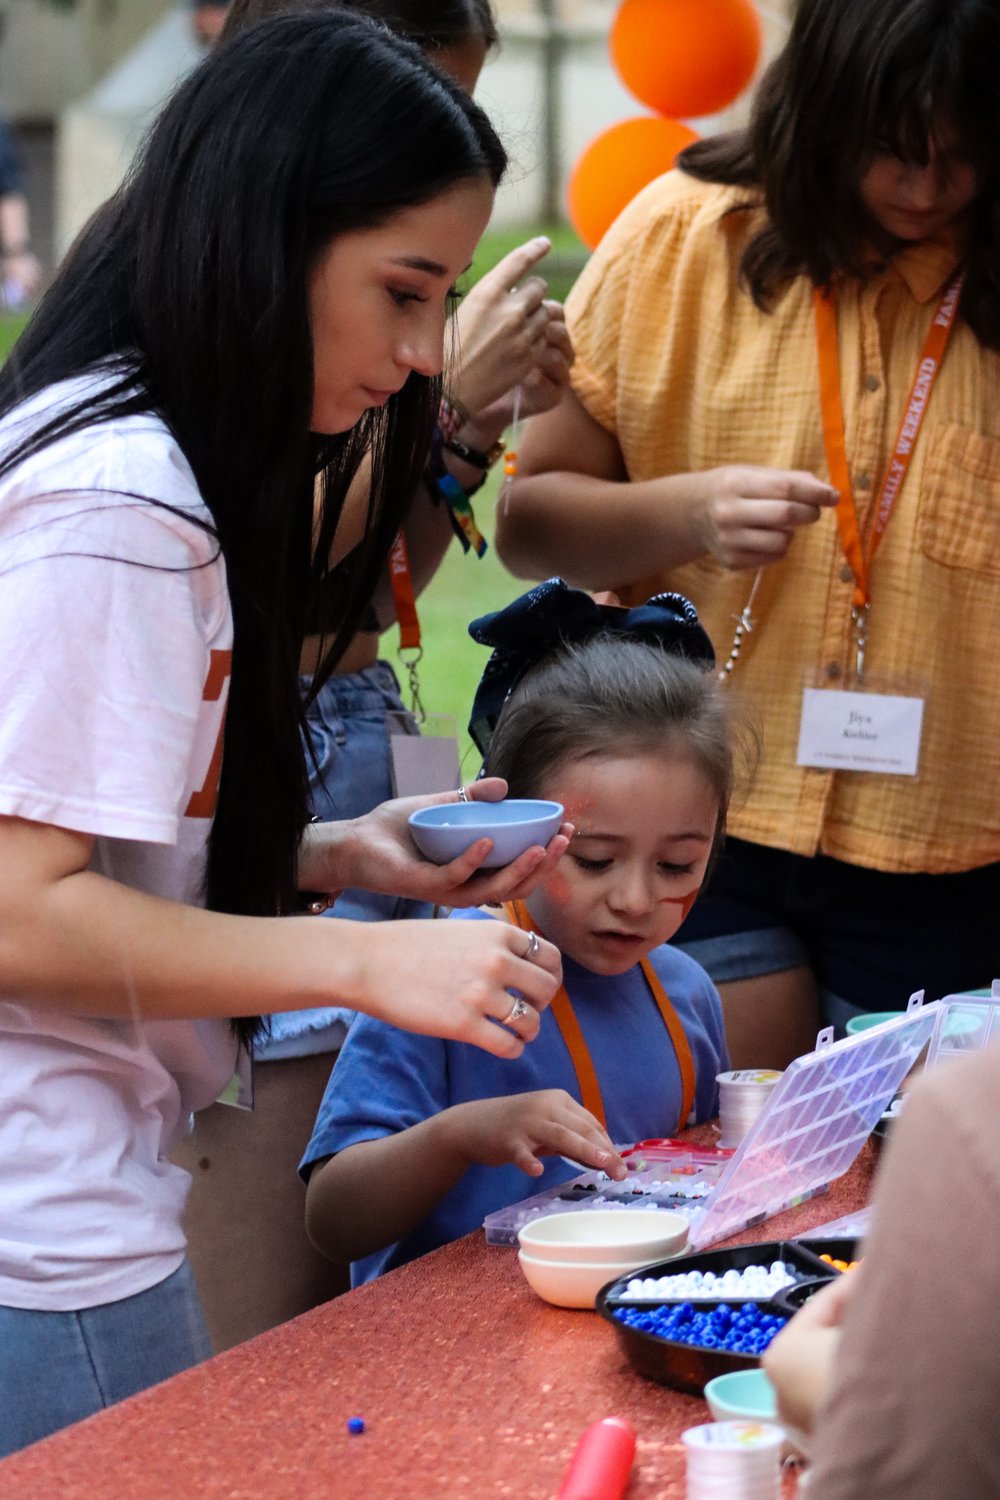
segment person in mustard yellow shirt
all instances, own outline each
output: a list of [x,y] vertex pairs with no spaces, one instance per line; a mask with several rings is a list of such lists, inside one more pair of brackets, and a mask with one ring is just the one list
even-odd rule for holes
[[528,427],[496,544],[507,565],[524,578],[559,572],[581,587],[616,590],[628,604],[666,586],[692,597],[713,640],[730,688],[750,700],[763,728],[763,761],[749,801],[730,818],[731,836],[709,892],[685,926],[684,945],[721,986],[734,1065],[780,1065],[812,1043],[819,1014],[841,1025],[859,1010],[903,1008],[914,989],[933,995],[988,983],[1000,967],[1000,184],[995,143],[1000,135],[1000,7],[975,0],[801,0],[787,46],[763,79],[747,132],[699,141],[627,208],[591,258],[566,307],[577,356],[570,395]]

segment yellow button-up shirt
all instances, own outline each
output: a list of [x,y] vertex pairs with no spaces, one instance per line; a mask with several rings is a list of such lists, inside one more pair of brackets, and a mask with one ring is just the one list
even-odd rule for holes
[[[864,685],[922,694],[926,701],[917,777],[803,768],[796,759],[804,686],[851,687],[856,654],[851,614],[853,576],[842,553],[833,510],[796,534],[786,559],[766,568],[730,687],[746,697],[763,731],[763,757],[751,795],[730,817],[730,830],[740,838],[806,855],[818,852],[858,865],[890,871],[955,872],[1000,860],[1000,359],[957,322],[896,505],[872,568]],[[591,416],[617,438],[629,476],[638,481],[738,462],[805,471],[829,479],[822,435],[811,286],[804,276],[791,284],[768,314],[758,310],[738,283],[741,252],[762,219],[740,191],[701,183],[675,171],[644,189],[604,239],[570,296],[566,311],[577,352],[573,386]],[[846,446],[862,538],[866,540],[874,506],[937,302],[959,261],[957,236],[910,246],[864,281],[840,278],[836,290]],[[693,598],[723,662],[754,577],[703,558],[618,591],[632,603],[661,588],[677,589]]]

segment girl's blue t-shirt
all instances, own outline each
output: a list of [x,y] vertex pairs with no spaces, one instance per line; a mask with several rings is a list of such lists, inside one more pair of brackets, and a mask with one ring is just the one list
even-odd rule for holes
[[[551,1009],[542,1014],[539,1035],[516,1061],[497,1058],[473,1045],[413,1034],[362,1014],[356,1017],[329,1081],[300,1171],[306,1179],[312,1165],[354,1144],[400,1132],[449,1107],[475,1100],[559,1087],[580,1098],[575,1071]],[[680,1069],[671,1040],[639,965],[613,979],[595,974],[563,956],[564,982],[599,1077],[610,1137],[618,1146],[676,1133],[682,1098]],[[576,1171],[559,1157],[546,1159],[543,1176],[531,1178],[514,1166],[472,1166],[412,1234],[351,1266],[355,1286],[480,1227],[487,1214],[573,1177]],[[716,1074],[729,1068],[719,997],[705,970],[687,955],[665,943],[648,955],[686,1032],[695,1064],[696,1086],[692,1123],[710,1118],[716,1113]],[[450,920],[493,920],[474,910],[453,913]]]

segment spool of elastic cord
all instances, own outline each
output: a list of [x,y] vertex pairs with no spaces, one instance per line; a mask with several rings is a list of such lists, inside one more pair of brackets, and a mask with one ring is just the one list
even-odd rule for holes
[[717,1077],[719,1096],[720,1147],[727,1148],[738,1146],[762,1111],[770,1095],[782,1076],[780,1071],[746,1069],[720,1073]]
[[780,1500],[782,1479],[781,1452],[785,1438],[783,1430],[777,1425],[739,1421],[703,1424],[682,1433],[687,1465],[687,1500]]

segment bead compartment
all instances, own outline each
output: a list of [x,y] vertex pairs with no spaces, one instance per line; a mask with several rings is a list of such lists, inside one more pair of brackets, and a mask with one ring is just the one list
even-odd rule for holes
[[[636,1298],[627,1294],[630,1281],[692,1274],[724,1276],[728,1273],[740,1274],[756,1268],[767,1273],[775,1262],[783,1262],[789,1269],[795,1283],[836,1274],[831,1266],[818,1258],[827,1251],[826,1241],[818,1251],[813,1242],[808,1245],[798,1241],[775,1241],[724,1250],[705,1251],[677,1256],[654,1265],[643,1266],[616,1284],[614,1297],[623,1303],[635,1304]],[[773,1300],[773,1294],[760,1295],[721,1287],[716,1293],[705,1293],[705,1301]],[[666,1303],[695,1300],[689,1292],[681,1292],[676,1295],[656,1295],[646,1300]]]
[[[821,1258],[828,1255],[832,1260],[838,1260],[850,1263],[861,1259],[863,1254],[863,1243],[861,1237],[847,1235],[819,1236],[804,1238],[800,1243],[813,1255]],[[831,1270],[828,1262],[823,1261],[824,1265]]]
[[[729,1308],[729,1324],[753,1306],[758,1320],[789,1317],[789,1309],[780,1305],[778,1297],[750,1299],[724,1295],[702,1300],[661,1298],[647,1303],[624,1295],[630,1281],[672,1275],[686,1271],[741,1272],[752,1266],[768,1267],[780,1260],[792,1267],[797,1277],[795,1285],[815,1282],[827,1284],[840,1274],[804,1245],[793,1241],[777,1241],[675,1258],[635,1270],[604,1287],[597,1297],[596,1310],[612,1325],[630,1365],[646,1378],[698,1396],[711,1378],[733,1371],[758,1368],[765,1343],[757,1353],[688,1342],[621,1321],[619,1314],[634,1315],[661,1309],[664,1329],[671,1329],[670,1315],[687,1305],[694,1316]],[[689,1316],[681,1321],[681,1328],[692,1322]],[[778,1327],[770,1327],[772,1338]]]

